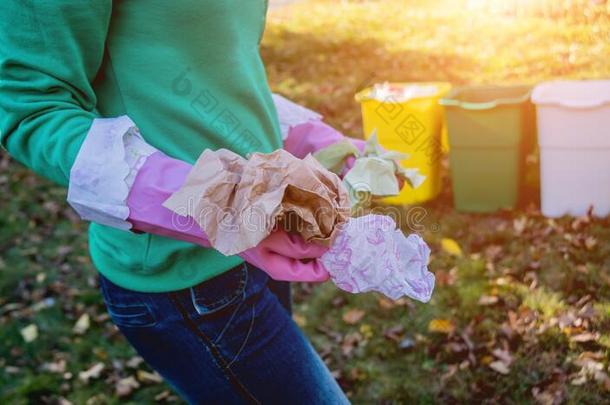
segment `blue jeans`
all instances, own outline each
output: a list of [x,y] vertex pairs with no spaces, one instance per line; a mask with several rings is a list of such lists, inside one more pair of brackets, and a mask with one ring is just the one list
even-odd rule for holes
[[[188,289],[167,293],[140,293],[121,288],[101,275],[101,288],[107,309],[113,321],[140,355],[171,384],[180,395],[192,404],[209,403],[238,404],[248,403],[345,404],[349,402],[321,359],[304,336],[269,285],[270,280],[264,272],[250,265],[242,264],[212,279]],[[287,306],[287,297],[279,295]]]

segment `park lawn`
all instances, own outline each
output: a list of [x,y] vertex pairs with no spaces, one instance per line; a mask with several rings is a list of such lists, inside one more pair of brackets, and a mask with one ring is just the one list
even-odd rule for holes
[[[302,326],[354,403],[502,402],[507,403],[604,403],[610,394],[609,364],[610,340],[610,219],[585,218],[544,219],[531,203],[515,211],[484,215],[463,214],[452,211],[450,179],[445,178],[442,196],[426,206],[421,233],[434,250],[430,267],[437,277],[437,290],[429,305],[404,299],[394,303],[376,294],[349,295],[330,285],[295,285],[296,321]],[[272,89],[323,113],[329,122],[350,135],[361,136],[359,110],[352,94],[376,81],[448,80],[454,83],[530,83],[553,78],[610,77],[610,20],[608,13],[589,9],[584,17],[558,17],[547,19],[532,15],[516,19],[509,15],[490,15],[439,2],[386,0],[364,2],[312,1],[272,11],[262,47]],[[3,154],[0,158],[0,383],[0,403],[57,403],[61,397],[76,404],[180,402],[138,359],[105,314],[86,247],[86,228],[65,205],[65,191],[30,173]],[[35,324],[39,335],[26,344],[20,331]],[[105,367],[87,380],[78,375],[100,363]]]

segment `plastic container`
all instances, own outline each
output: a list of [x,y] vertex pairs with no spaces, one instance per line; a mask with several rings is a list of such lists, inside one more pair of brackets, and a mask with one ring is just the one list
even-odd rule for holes
[[401,88],[407,97],[398,97],[391,95],[384,97],[372,94],[372,88],[367,88],[356,94],[356,100],[361,103],[364,135],[366,139],[373,131],[377,129],[378,140],[384,148],[407,153],[410,157],[401,163],[406,167],[419,168],[426,179],[420,187],[412,189],[407,183],[398,196],[384,198],[384,202],[391,204],[415,204],[430,200],[437,196],[440,191],[440,166],[442,154],[442,142],[441,135],[445,125],[444,118],[444,109],[437,101],[451,89],[450,83],[440,82],[430,82],[426,83],[397,83],[389,85],[394,89]]
[[603,81],[575,81],[542,83],[533,90],[532,100],[536,104],[539,126],[539,145],[541,156],[541,200],[542,212],[545,216],[556,217],[568,214],[578,216],[585,215],[592,206],[594,216],[605,216],[610,214],[610,80]]
[[439,102],[446,107],[450,152],[450,168],[453,185],[454,203],[457,210],[468,212],[493,212],[499,209],[510,209],[515,207],[519,200],[519,192],[524,174],[524,161],[526,141],[535,135],[535,119],[532,105],[529,100],[531,91],[530,86],[518,86],[476,86],[456,88]]

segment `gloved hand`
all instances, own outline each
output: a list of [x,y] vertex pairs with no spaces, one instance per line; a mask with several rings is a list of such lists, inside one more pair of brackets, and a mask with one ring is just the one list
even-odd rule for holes
[[353,138],[349,138],[327,124],[320,120],[311,120],[294,126],[289,129],[288,135],[284,141],[284,149],[291,153],[295,156],[302,159],[308,154],[313,153],[325,147],[345,139],[349,139],[360,151],[364,151],[365,141]]
[[[348,140],[361,152],[364,152],[366,142],[364,140],[347,137],[332,127],[322,121],[322,116],[279,95],[275,94],[273,96],[280,123],[284,145],[284,149],[292,154],[296,157],[302,159],[309,154],[313,154],[321,149],[341,141]],[[338,174],[343,179],[348,172],[353,168],[356,160],[356,156],[349,156],[346,160],[342,169]],[[404,179],[398,178],[399,191],[404,185]]]
[[[206,247],[211,247],[208,238],[192,218],[178,215],[163,206],[163,202],[182,185],[191,169],[191,165],[179,160],[171,158],[160,152],[155,152],[148,157],[138,172],[127,199],[129,210],[128,220],[133,226],[133,230],[151,233],[200,245]],[[279,280],[314,282],[322,282],[328,280],[329,276],[321,263],[317,259],[328,249],[311,243],[305,243],[299,235],[292,235],[280,229],[275,231],[255,247],[242,252],[239,256],[248,262],[260,268],[273,278]]]
[[272,278],[276,280],[287,281],[312,282],[323,282],[329,279],[329,274],[319,259],[328,249],[319,245],[304,242],[300,235],[290,234],[280,229],[274,231],[258,245],[239,254],[246,261],[262,269]]

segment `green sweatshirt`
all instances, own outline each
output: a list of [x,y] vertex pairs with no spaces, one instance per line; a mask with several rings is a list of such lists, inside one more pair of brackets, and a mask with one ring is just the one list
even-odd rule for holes
[[[2,145],[13,157],[38,173],[62,185],[68,184],[71,167],[94,118],[128,115],[136,124],[147,142],[170,156],[193,163],[204,149],[228,148],[242,155],[254,151],[270,152],[281,147],[280,129],[259,51],[259,43],[264,29],[267,0],[149,0],[145,1],[77,0],[0,0],[0,137]],[[238,256],[226,257],[216,251],[150,234],[137,234],[92,223],[89,231],[91,256],[98,270],[117,285],[137,291],[156,292],[187,288],[223,272],[243,262]]]

